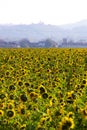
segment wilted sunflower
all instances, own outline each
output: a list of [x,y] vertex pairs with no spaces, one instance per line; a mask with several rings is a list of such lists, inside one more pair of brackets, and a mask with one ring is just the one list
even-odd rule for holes
[[30,94],[30,98],[33,100],[37,98],[38,98],[38,94],[35,92],[31,92]]

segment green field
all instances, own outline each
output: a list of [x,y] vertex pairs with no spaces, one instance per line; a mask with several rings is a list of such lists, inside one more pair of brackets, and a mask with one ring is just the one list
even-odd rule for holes
[[39,49],[24,49],[18,48],[20,49],[0,49],[0,130],[87,130],[87,49],[61,49],[55,48],[43,49],[37,48]]

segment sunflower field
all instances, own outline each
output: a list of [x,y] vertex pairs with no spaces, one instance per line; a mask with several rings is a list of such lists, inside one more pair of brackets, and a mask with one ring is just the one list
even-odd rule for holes
[[27,49],[22,48],[14,49],[16,48],[11,49],[0,49],[0,130],[87,130],[87,49],[75,49],[67,48],[69,49],[47,48],[32,48],[34,49],[26,48]]

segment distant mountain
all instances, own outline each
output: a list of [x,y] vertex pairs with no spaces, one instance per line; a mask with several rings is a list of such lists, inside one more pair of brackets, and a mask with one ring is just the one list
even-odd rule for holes
[[85,19],[86,20],[82,20],[78,22],[70,24],[61,25],[60,27],[64,29],[74,29],[72,28],[80,27],[87,26],[87,20]]
[[61,28],[66,30],[67,34],[67,36],[64,36],[70,40],[71,39],[75,41],[84,40],[82,41],[87,41],[87,20],[83,20],[72,24],[62,25]]
[[48,39],[48,38],[53,40],[58,41],[59,37],[61,38],[61,37],[63,33],[63,31],[60,27],[51,25],[39,24],[32,24],[28,25],[0,25],[0,38],[5,40],[12,41],[18,40],[25,39],[25,38],[31,41],[31,42],[35,42],[43,40]]
[[[10,24],[4,25],[0,25],[0,39],[2,39],[8,42],[18,41],[22,43],[22,47],[24,43],[20,40],[26,39],[31,42],[33,43],[33,42],[35,43],[41,41],[45,41],[46,39],[50,39],[54,41],[58,44],[57,47],[60,43],[61,45],[61,42],[63,38],[67,38],[69,40],[77,41],[81,40],[85,41],[83,40],[87,41],[87,20],[84,20],[80,21],[76,23],[65,25],[60,26],[50,25],[46,25],[42,23],[26,25],[14,25]],[[28,44],[26,40],[26,47],[27,45],[28,47],[27,43]]]

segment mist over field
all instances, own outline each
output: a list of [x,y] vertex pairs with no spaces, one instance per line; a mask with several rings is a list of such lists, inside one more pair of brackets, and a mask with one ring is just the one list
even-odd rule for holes
[[25,38],[26,38],[30,41],[32,42],[32,41],[34,42],[47,39],[48,38],[49,38],[57,42],[63,39],[64,38],[70,39],[75,41],[82,40],[87,40],[87,20],[83,20],[81,21],[76,23],[63,25],[60,26],[48,24],[45,24],[41,22],[37,24],[28,24],[30,25],[24,24],[15,25],[13,24],[6,24],[0,25],[0,39],[11,41],[12,39],[12,41],[19,40]]
[[[74,43],[78,48],[80,43],[83,47],[84,42],[86,47],[87,41],[87,20],[83,20],[81,21],[76,23],[63,25],[60,26],[48,24],[45,24],[41,22],[37,24],[20,24],[16,25],[12,24],[6,24],[0,25],[0,46],[3,47],[35,47],[57,47],[61,45],[62,45],[62,42],[66,48],[66,43],[67,42],[71,48],[72,46],[71,44]],[[49,45],[46,46],[46,44],[49,44]],[[66,42],[64,40],[65,38],[66,40]],[[49,43],[48,42],[49,40]]]

